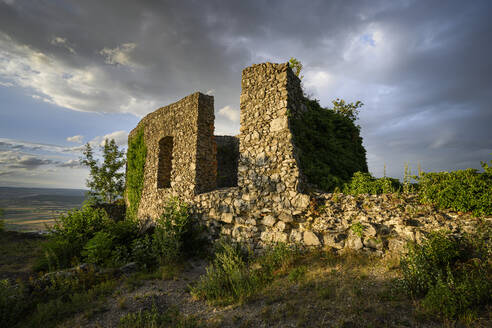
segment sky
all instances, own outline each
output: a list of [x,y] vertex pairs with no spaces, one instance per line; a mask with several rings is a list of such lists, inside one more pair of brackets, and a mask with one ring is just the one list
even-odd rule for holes
[[235,135],[239,133],[239,105],[241,71],[252,64],[264,62],[287,62],[291,56],[301,60],[304,92],[328,108],[337,97],[350,102],[363,101],[359,121],[370,172],[376,176],[382,176],[386,165],[386,175],[401,178],[407,162],[415,173],[419,164],[424,171],[445,171],[468,168],[480,168],[480,161],[492,160],[492,32],[492,1],[413,1],[409,0],[339,1],[142,1],[0,0],[0,186],[83,188],[89,171],[78,163],[83,145],[88,142],[96,148],[107,138],[114,138],[121,147],[126,146],[127,135],[144,115],[197,91],[215,96],[215,135]]

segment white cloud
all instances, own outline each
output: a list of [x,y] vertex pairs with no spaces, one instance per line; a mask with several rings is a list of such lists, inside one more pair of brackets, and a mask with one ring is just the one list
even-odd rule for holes
[[72,142],[79,143],[80,145],[83,141],[83,137],[84,138],[82,135],[74,135],[76,136],[68,137],[66,139],[67,141]]
[[[129,92],[123,82],[110,76],[111,72],[107,71],[105,67],[94,64],[78,67],[71,66],[70,61],[61,60],[52,55],[44,53],[29,46],[16,42],[9,36],[0,31],[0,75],[2,79],[2,86],[19,86],[24,88],[33,98],[62,107],[78,111],[97,112],[120,112],[141,115],[149,112],[154,107],[149,107],[153,102],[143,98],[137,98]],[[111,57],[114,62],[131,64],[125,56],[115,53]],[[56,44],[64,44],[63,38],[54,38]],[[132,46],[125,46],[122,53],[127,53]]]
[[125,43],[112,49],[106,47],[102,49],[99,53],[105,57],[105,63],[113,65],[118,65],[132,67],[137,67],[138,65],[134,62],[132,60],[130,55],[136,47],[136,43]]
[[116,131],[105,135],[103,136],[98,136],[93,139],[89,142],[91,145],[96,146],[94,145],[103,146],[104,144],[106,139],[109,140],[114,139],[117,145],[122,146],[127,146],[128,132],[123,130],[119,130],[121,131]]
[[223,116],[234,122],[238,122],[240,119],[240,114],[239,110],[237,110],[228,105],[224,107],[220,109],[219,108],[218,114]]
[[0,86],[7,87],[11,87],[15,85],[9,82],[4,82],[0,81]]

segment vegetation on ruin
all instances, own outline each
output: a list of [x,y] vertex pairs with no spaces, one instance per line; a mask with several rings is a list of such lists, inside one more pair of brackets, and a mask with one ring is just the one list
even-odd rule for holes
[[111,203],[122,196],[124,191],[124,173],[121,171],[125,164],[124,152],[119,149],[114,139],[108,140],[106,139],[100,149],[104,161],[100,165],[99,162],[94,156],[93,149],[89,143],[86,144],[83,152],[83,156],[80,160],[81,164],[87,166],[90,171],[86,184],[89,189],[89,196],[98,202],[102,202]]
[[302,63],[297,59],[293,57],[291,57],[288,62],[288,64],[289,66],[297,77],[302,80],[304,76],[300,75],[301,71],[303,67]]
[[355,123],[358,108],[363,104],[359,102],[348,104],[338,99],[333,102],[334,108],[322,108],[318,101],[305,99],[307,110],[290,118],[291,125],[295,144],[298,150],[300,168],[306,177],[309,183],[324,191],[332,191],[336,188],[343,189],[345,183],[349,181],[355,172],[368,172],[366,152],[362,144],[362,139],[360,135],[360,129]]
[[396,179],[387,177],[379,178],[375,178],[369,173],[355,172],[350,181],[346,183],[342,189],[343,193],[352,195],[367,194],[401,193],[400,192],[417,194],[420,200],[424,204],[430,204],[442,209],[447,209],[459,212],[470,212],[477,216],[484,216],[492,214],[492,166],[482,161],[483,173],[475,169],[458,170],[450,172],[422,172],[417,176],[406,174],[403,183]]
[[128,144],[127,159],[126,184],[126,196],[129,204],[126,214],[129,219],[136,220],[136,217],[140,201],[144,182],[144,170],[147,152],[147,150],[144,139],[144,127],[140,127],[134,136],[130,139]]
[[465,212],[471,212],[475,215],[492,215],[492,166],[482,161],[483,173],[475,169],[458,170],[450,172],[428,173],[423,173],[418,179],[418,193],[422,202],[435,205],[442,209],[450,209],[454,211]]

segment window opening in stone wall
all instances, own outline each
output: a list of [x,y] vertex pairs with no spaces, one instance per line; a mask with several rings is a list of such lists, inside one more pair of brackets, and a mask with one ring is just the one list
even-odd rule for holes
[[170,188],[171,186],[172,157],[173,153],[173,137],[167,136],[162,138],[159,142],[159,152],[158,165],[157,188]]
[[229,136],[214,136],[216,142],[217,148],[217,187],[220,188],[229,187],[233,187],[237,186],[237,181],[238,179],[237,174],[238,170],[239,148],[239,141],[237,137]]

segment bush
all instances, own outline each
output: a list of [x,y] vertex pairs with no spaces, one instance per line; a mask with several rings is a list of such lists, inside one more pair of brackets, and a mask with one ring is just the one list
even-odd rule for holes
[[215,257],[211,265],[207,269],[207,273],[201,277],[197,285],[192,288],[192,293],[195,297],[205,299],[212,303],[223,304],[227,304],[244,301],[262,287],[271,282],[278,271],[282,271],[292,262],[295,252],[284,244],[279,244],[274,247],[267,249],[264,254],[254,260],[251,255],[245,254],[238,245],[224,242],[220,242],[215,253]]
[[474,169],[461,170],[450,172],[428,173],[423,173],[419,180],[419,195],[422,202],[436,205],[440,208],[447,208],[455,211],[466,212],[473,212],[474,215],[492,215],[492,169],[484,163],[481,163],[486,172],[481,173]]
[[54,225],[50,228],[48,240],[44,247],[46,257],[50,270],[68,267],[72,265],[80,259],[82,250],[89,240],[93,238],[96,233],[105,229],[112,222],[108,217],[105,211],[101,209],[94,209],[90,204],[86,204],[79,210],[73,210],[57,219]]
[[191,247],[186,248],[190,244],[194,237],[192,234],[193,228],[191,219],[188,207],[185,203],[181,202],[176,198],[171,198],[167,203],[161,216],[156,223],[156,227],[153,238],[154,245],[153,243],[154,250],[159,254],[161,264],[165,264],[176,261],[185,251],[189,251]]
[[199,239],[199,231],[198,226],[193,221],[189,213],[189,209],[187,204],[180,201],[176,198],[171,198],[168,201],[161,216],[157,221],[155,230],[153,236],[153,249],[159,258],[159,264],[164,265],[180,261],[183,256],[189,256],[196,255],[203,247],[204,241]]
[[152,238],[150,235],[146,235],[132,241],[131,246],[131,253],[132,259],[138,263],[143,269],[149,270],[153,269],[157,266],[158,262],[158,255],[155,251]]
[[110,257],[112,251],[113,241],[112,236],[108,233],[104,231],[99,231],[88,241],[83,250],[81,254],[85,257],[88,263],[98,264],[102,264],[107,261]]
[[243,300],[252,294],[255,288],[252,278],[248,269],[245,255],[241,251],[241,249],[236,245],[221,242],[220,247],[216,252],[212,264],[207,267],[205,275],[201,277],[196,287],[192,287],[192,293],[195,297],[207,299],[212,302],[225,304]]
[[402,187],[401,183],[396,179],[387,177],[376,179],[369,173],[360,172],[356,172],[351,179],[350,182],[345,184],[343,190],[345,194],[357,195],[362,194],[374,194],[392,193],[399,192]]
[[461,238],[456,238],[445,232],[432,233],[427,240],[420,244],[410,244],[408,254],[401,260],[401,267],[403,275],[401,282],[403,287],[410,295],[423,298],[422,306],[430,312],[443,315],[450,318],[461,317],[469,313],[477,311],[492,301],[492,264],[489,260],[492,256],[492,225],[488,223],[481,223],[476,233],[466,235]]

